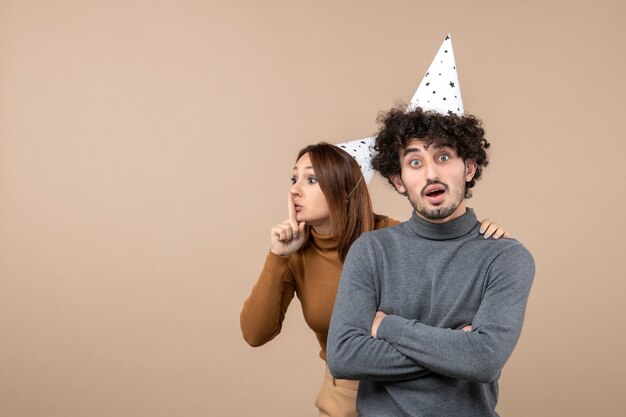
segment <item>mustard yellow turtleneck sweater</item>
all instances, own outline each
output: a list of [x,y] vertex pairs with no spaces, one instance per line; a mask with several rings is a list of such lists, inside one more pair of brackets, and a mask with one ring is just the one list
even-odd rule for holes
[[[318,234],[311,228],[310,242],[308,246],[289,257],[282,257],[269,252],[258,280],[244,304],[240,317],[240,323],[244,339],[252,346],[260,346],[271,340],[280,333],[285,314],[295,293],[298,297],[301,303],[305,320],[317,337],[321,348],[320,357],[326,361],[326,344],[329,326],[340,278],[342,265],[339,259],[335,236]],[[386,218],[376,222],[375,228],[377,229],[398,224],[397,220]]]

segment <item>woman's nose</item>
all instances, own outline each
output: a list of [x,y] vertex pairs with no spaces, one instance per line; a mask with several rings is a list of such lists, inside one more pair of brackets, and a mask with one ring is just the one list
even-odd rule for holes
[[291,187],[289,191],[290,191],[292,195],[302,195],[300,194],[301,190],[300,187],[299,182],[295,182]]

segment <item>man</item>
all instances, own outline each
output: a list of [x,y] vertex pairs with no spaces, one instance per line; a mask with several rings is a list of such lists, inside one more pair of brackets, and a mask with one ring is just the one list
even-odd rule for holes
[[352,246],[345,261],[329,332],[327,358],[331,372],[335,377],[360,380],[357,408],[362,417],[409,416],[497,416],[498,378],[519,337],[528,296],[534,275],[534,264],[531,254],[514,239],[486,240],[478,233],[479,225],[473,211],[464,204],[487,162],[486,150],[489,146],[479,120],[472,116],[450,113],[446,115],[418,108],[414,110],[393,109],[379,119],[382,125],[374,146],[378,152],[371,163],[399,192],[407,196],[414,210],[411,219],[396,226],[364,234]]

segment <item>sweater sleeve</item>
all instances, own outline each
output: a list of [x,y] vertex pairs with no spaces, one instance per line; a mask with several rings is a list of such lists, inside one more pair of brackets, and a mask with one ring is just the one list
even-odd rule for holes
[[377,337],[390,343],[401,352],[434,372],[450,377],[478,382],[490,382],[497,378],[517,343],[521,330],[528,297],[535,271],[534,262],[530,253],[521,245],[515,245],[497,256],[492,263],[488,273],[488,281],[480,306],[472,323],[472,332],[431,327],[417,321],[391,315],[385,317],[378,328]]
[[397,381],[417,378],[430,373],[425,367],[403,354],[389,342],[371,337],[371,324],[378,308],[378,298],[371,252],[360,237],[352,246],[344,263],[338,292],[330,324],[327,348],[327,361],[331,372],[335,377],[356,380]]
[[289,258],[276,255],[269,251],[264,266],[258,279],[249,296],[244,303],[240,316],[240,324],[243,336],[247,343],[254,347],[263,345],[280,333],[287,308],[294,296],[295,286],[293,274],[289,267]]

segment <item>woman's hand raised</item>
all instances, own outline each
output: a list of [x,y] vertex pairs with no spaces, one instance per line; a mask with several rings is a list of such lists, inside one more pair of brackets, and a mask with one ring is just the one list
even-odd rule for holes
[[291,192],[288,192],[288,218],[281,223],[275,225],[271,230],[271,246],[270,250],[275,254],[281,256],[290,256],[299,250],[304,243],[305,235],[304,231],[305,221],[298,223],[296,219],[296,210]]

